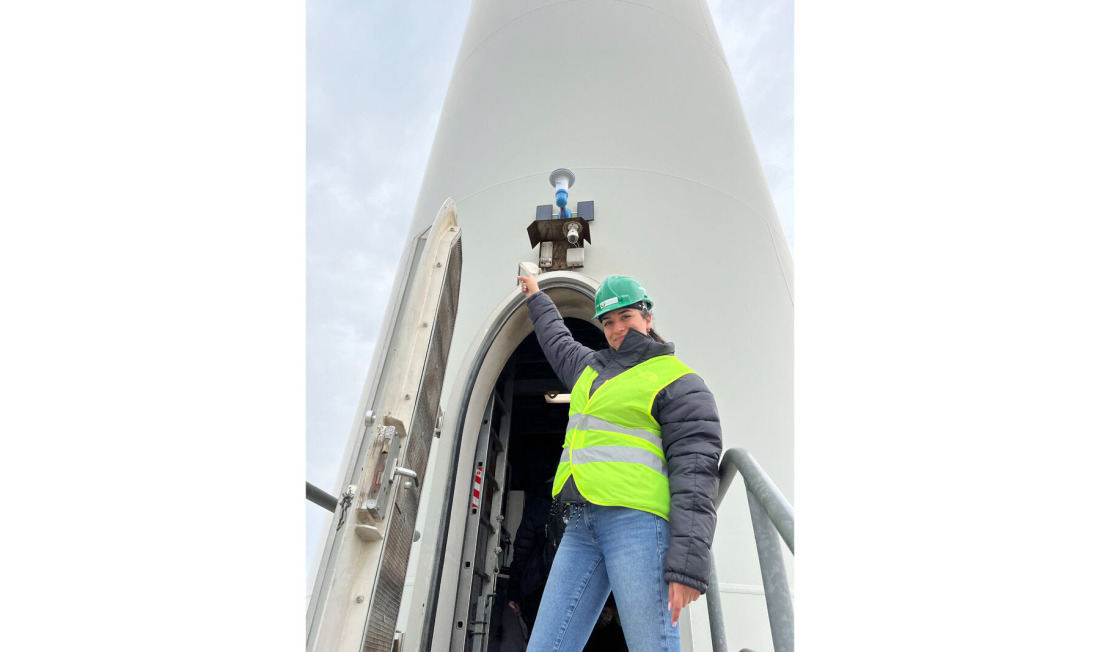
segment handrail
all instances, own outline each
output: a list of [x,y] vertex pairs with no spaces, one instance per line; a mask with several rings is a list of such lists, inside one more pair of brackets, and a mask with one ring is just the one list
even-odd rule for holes
[[790,551],[794,554],[794,519],[793,508],[756,461],[746,450],[733,448],[725,451],[719,469],[720,482],[719,491],[719,503],[737,471],[744,477],[747,489],[759,500],[769,518],[779,532]]
[[[719,506],[738,470],[744,479],[760,565],[775,652],[793,652],[793,609],[777,532],[793,555],[794,549],[794,521],[793,508],[752,456],[743,449],[727,449],[719,465],[719,483],[718,502]],[[711,626],[712,647],[715,652],[727,652],[716,567],[712,550],[711,554],[710,585],[715,589],[707,594],[708,613]]]
[[338,499],[312,484],[306,481],[306,494],[307,500],[324,508],[331,512],[335,512],[336,507],[338,503]]

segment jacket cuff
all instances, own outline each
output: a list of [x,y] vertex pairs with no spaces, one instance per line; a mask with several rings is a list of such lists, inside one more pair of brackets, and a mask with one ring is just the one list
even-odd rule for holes
[[667,583],[676,582],[688,586],[697,590],[702,594],[706,593],[708,582],[696,578],[672,571],[665,571],[664,578]]

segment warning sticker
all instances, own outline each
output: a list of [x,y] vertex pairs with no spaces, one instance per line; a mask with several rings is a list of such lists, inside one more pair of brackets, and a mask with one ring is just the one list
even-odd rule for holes
[[612,297],[607,299],[599,304],[601,309],[609,305],[613,305],[619,301],[619,297]]
[[476,508],[480,506],[482,483],[482,476],[483,472],[482,468],[478,468],[475,472],[472,495],[473,495],[472,503],[471,507]]

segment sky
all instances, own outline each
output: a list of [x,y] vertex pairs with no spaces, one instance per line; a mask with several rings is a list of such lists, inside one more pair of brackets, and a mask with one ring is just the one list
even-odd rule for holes
[[[306,3],[306,68],[307,390],[306,479],[324,490],[332,492],[390,292],[470,6],[469,0],[419,0],[410,2]],[[794,252],[793,144],[793,8],[791,0],[708,1],[787,240]],[[328,511],[306,502],[306,591],[312,590],[313,558],[327,525]]]

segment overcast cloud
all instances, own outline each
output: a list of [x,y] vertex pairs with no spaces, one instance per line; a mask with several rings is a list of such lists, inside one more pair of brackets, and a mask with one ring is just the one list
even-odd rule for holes
[[[307,2],[307,172],[307,390],[306,479],[327,491],[332,491],[381,323],[470,6],[470,0],[411,0],[404,2]],[[789,245],[794,253],[793,202],[793,0],[708,0]],[[313,558],[330,513],[306,502],[307,593],[312,587]]]

